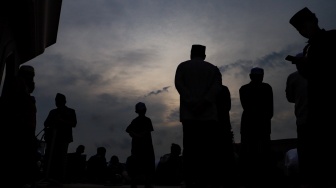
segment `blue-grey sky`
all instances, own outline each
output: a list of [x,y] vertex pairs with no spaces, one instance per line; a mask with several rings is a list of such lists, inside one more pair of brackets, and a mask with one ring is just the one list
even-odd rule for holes
[[301,51],[307,41],[288,23],[291,16],[304,7],[308,7],[319,19],[320,27],[328,30],[336,28],[336,0],[295,0],[283,0],[279,1],[259,0],[252,1],[246,0],[237,1],[231,0],[195,0],[191,1],[173,0],[63,0],[57,40],[56,44],[47,48],[43,54],[26,63],[36,68],[36,88],[34,92],[37,102],[37,132],[43,129],[43,123],[51,109],[55,108],[54,99],[57,92],[67,95],[67,105],[76,110],[78,122],[77,127],[73,129],[74,141],[69,147],[69,152],[73,152],[79,144],[85,145],[88,157],[95,155],[97,146],[107,147],[107,160],[113,155],[119,156],[121,162],[125,162],[131,151],[131,137],[124,131],[136,115],[134,107],[139,100],[147,104],[147,116],[152,119],[154,130],[152,135],[156,158],[168,153],[172,142],[182,145],[182,128],[179,119],[179,96],[174,85],[175,70],[179,63],[189,59],[191,44],[202,44],[206,46],[207,61],[219,67],[222,73],[223,84],[229,87],[232,101],[231,120],[236,142],[240,142],[239,128],[242,109],[239,99],[238,91],[241,86],[249,82],[249,72],[252,67],[258,66],[265,69],[264,81],[272,86],[274,94],[274,116],[272,120],[272,139],[296,138],[294,105],[287,102],[285,95],[285,84],[287,76],[295,70],[295,66],[283,59],[288,54],[294,55]]

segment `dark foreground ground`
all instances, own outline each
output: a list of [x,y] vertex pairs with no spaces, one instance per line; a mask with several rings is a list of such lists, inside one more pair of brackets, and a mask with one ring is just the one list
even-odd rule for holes
[[[130,185],[106,185],[88,184],[64,184],[59,188],[130,188]],[[159,186],[155,185],[154,188],[180,188],[184,186]],[[56,186],[52,186],[45,184],[39,184],[39,187],[44,188],[49,188],[58,187]],[[144,186],[143,185],[139,185],[138,188],[144,188]]]

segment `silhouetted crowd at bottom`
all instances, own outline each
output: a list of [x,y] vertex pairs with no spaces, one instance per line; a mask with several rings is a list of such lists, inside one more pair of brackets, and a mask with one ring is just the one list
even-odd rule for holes
[[[85,153],[85,145],[79,145],[74,153],[67,153],[66,168],[63,174],[63,181],[59,182],[48,178],[48,168],[44,162],[42,154],[38,161],[40,171],[37,179],[41,182],[45,181],[55,186],[65,184],[81,184],[114,185],[131,185],[132,181],[132,178],[136,178],[138,185],[145,184],[145,178],[140,176],[132,177],[132,172],[137,168],[134,164],[134,158],[131,156],[128,157],[125,163],[120,162],[117,155],[112,155],[108,161],[106,158],[106,147],[98,147],[96,154],[88,158]],[[153,180],[153,185],[179,186],[183,186],[184,182],[183,159],[182,151],[180,145],[173,143],[171,145],[170,152],[160,157],[160,161],[157,163]],[[231,154],[234,156],[233,160],[223,161],[200,161],[200,163],[214,163],[209,165],[217,165],[224,162],[226,166],[225,170],[219,168],[214,172],[199,172],[205,175],[211,176],[215,179],[218,175],[224,172],[227,176],[221,177],[224,187],[238,187],[245,186],[246,182],[251,178],[255,178],[252,173],[249,175],[242,173],[244,168],[236,148]],[[271,183],[273,188],[275,185],[279,187],[291,187],[298,186],[297,174],[293,173],[289,174],[287,169],[282,169],[282,161],[287,160],[283,154],[274,152],[269,163],[268,170],[264,172],[264,176],[258,178],[263,179],[265,184]],[[256,174],[259,169],[255,169]]]

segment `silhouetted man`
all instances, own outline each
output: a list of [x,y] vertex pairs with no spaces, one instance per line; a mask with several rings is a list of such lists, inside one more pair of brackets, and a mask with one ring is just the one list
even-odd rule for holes
[[[310,167],[309,161],[305,161],[310,154],[306,152],[310,146],[309,141],[309,137],[307,137],[307,129],[308,107],[307,80],[297,71],[296,71],[292,73],[287,77],[286,86],[286,90],[285,90],[287,101],[294,104],[294,112],[296,119],[297,133],[297,137],[298,143],[297,150],[300,163],[299,166],[302,176],[301,178],[307,176],[302,174],[306,172]],[[300,53],[295,56],[298,57],[302,57],[304,53]]]
[[106,149],[105,147],[104,147],[98,147],[97,150],[96,154],[90,157],[87,162],[87,179],[90,183],[94,183],[98,184],[105,183],[107,171]]
[[264,69],[257,67],[251,69],[251,71],[249,75],[251,80],[248,84],[242,86],[239,90],[240,99],[243,110],[241,121],[241,154],[245,176],[246,184],[257,184],[261,185],[265,179],[267,174],[269,174],[270,154],[270,148],[271,120],[273,116],[273,94],[272,87],[267,83],[263,83],[264,73]]
[[50,111],[44,123],[45,128],[49,130],[49,138],[45,141],[47,142],[46,151],[46,157],[47,163],[46,172],[47,177],[54,183],[58,184],[63,182],[66,168],[66,159],[68,148],[69,143],[73,142],[72,128],[76,127],[77,123],[76,113],[75,110],[66,106],[66,96],[58,92],[55,98],[55,103],[57,108]]
[[[236,174],[237,176],[234,148],[234,137],[233,133],[230,119],[231,101],[231,95],[229,90],[227,86],[223,85],[222,84],[222,88],[218,96],[217,102],[218,116],[218,126],[216,130],[217,136],[214,136],[218,139],[216,145],[213,145],[217,148],[218,152],[216,156],[213,155],[216,167],[217,165],[217,169],[214,175],[214,181],[220,181],[220,184],[227,185],[232,187],[237,184]],[[222,177],[226,177],[225,179]]]
[[[29,65],[23,65],[19,68],[18,75],[7,84],[9,84],[8,91],[1,96],[1,125],[5,134],[13,134],[15,139],[9,140],[9,143],[4,143],[5,147],[3,148],[4,152],[3,156],[5,160],[3,160],[5,167],[10,167],[1,174],[6,176],[5,180],[11,183],[13,187],[34,186],[37,177],[36,176],[38,171],[37,166],[37,141],[35,136],[36,126],[36,112],[35,97],[31,95],[35,88],[35,84],[34,79],[35,75],[35,71],[33,67]],[[9,138],[5,135],[2,135],[3,138]]]
[[155,181],[156,179],[157,184],[164,185],[178,185],[182,182],[183,178],[182,173],[183,162],[181,154],[182,150],[179,144],[172,143],[170,149],[170,153],[164,155],[160,157],[160,160],[157,166],[156,171],[156,176]]
[[321,29],[318,24],[318,18],[306,7],[295,13],[289,21],[302,36],[308,39],[308,43],[303,50],[303,57],[294,59],[293,63],[297,65],[299,73],[307,79],[308,89],[308,114],[307,125],[309,150],[308,159],[310,166],[307,179],[312,184],[320,186],[326,186],[331,185],[335,186],[336,168],[336,154],[335,150],[336,142],[336,129],[334,116],[336,112],[336,91],[333,87],[335,83],[333,76],[335,74],[336,58],[336,30],[329,30]]
[[192,45],[190,59],[179,64],[176,70],[175,79],[175,86],[180,96],[180,121],[182,122],[183,130],[183,156],[185,175],[184,175],[187,187],[198,186],[205,186],[205,184],[212,183],[209,171],[213,171],[213,166],[208,164],[215,153],[212,146],[216,140],[214,137],[214,127],[218,126],[218,117],[216,104],[216,100],[222,86],[221,74],[218,68],[214,65],[208,62],[204,61],[206,57],[205,53],[206,47],[202,45]]
[[67,162],[66,177],[68,182],[79,182],[84,180],[84,175],[86,168],[86,154],[84,154],[85,150],[85,146],[83,145],[79,145],[76,149],[76,151],[72,153],[68,153],[67,156]]

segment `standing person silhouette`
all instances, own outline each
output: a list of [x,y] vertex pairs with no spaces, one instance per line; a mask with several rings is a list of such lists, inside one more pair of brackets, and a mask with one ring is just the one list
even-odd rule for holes
[[[297,148],[298,156],[298,161],[302,161],[298,164],[299,166],[300,181],[305,184],[303,177],[308,176],[301,173],[306,173],[309,168],[310,164],[306,161],[307,151],[310,147],[307,140],[307,129],[308,107],[308,100],[307,81],[297,70],[288,75],[286,83],[286,87],[285,92],[288,102],[294,103],[294,113],[296,117],[297,135],[298,144]],[[298,53],[295,57],[299,58],[303,56],[303,53]]]
[[[13,187],[34,186],[37,180],[38,167],[37,166],[37,141],[35,136],[36,126],[36,113],[37,111],[35,103],[35,97],[31,95],[35,88],[35,81],[34,83],[35,72],[34,67],[27,65],[21,65],[17,75],[14,79],[9,82],[9,90],[1,96],[1,115],[2,127],[5,134],[15,134],[15,139],[11,140],[9,144],[6,143],[4,150],[5,152],[3,161],[6,162],[4,170],[5,180],[11,183]],[[10,167],[8,170],[6,166]]]
[[[231,122],[230,118],[231,102],[231,95],[228,87],[222,84],[222,89],[218,96],[217,103],[218,114],[219,122],[218,120],[219,125],[216,132],[217,134],[216,138],[218,139],[216,145],[217,143],[218,152],[217,156],[214,156],[215,158],[217,169],[215,175],[217,176],[216,181],[220,180],[219,184],[225,186],[233,187],[237,186],[237,176],[235,156],[234,149],[234,136],[232,130]],[[222,177],[226,177],[225,179]]]
[[66,96],[60,93],[57,93],[55,99],[56,109],[52,109],[49,113],[44,123],[44,127],[49,130],[48,135],[44,136],[47,138],[46,143],[47,143],[46,150],[46,174],[47,180],[51,181],[50,183],[62,184],[64,182],[66,167],[66,159],[68,148],[69,143],[73,142],[72,128],[76,127],[77,123],[76,113],[75,110],[66,106]]
[[263,83],[264,73],[264,69],[257,67],[251,69],[251,71],[249,75],[251,80],[248,84],[243,85],[239,90],[240,99],[243,110],[241,121],[241,154],[240,152],[244,173],[243,175],[246,185],[259,185],[263,184],[269,172],[270,158],[270,147],[271,141],[270,137],[271,131],[271,120],[273,116],[273,94],[272,87],[267,83]]
[[[294,59],[292,64],[296,64],[300,74],[307,79],[308,99],[308,105],[307,134],[307,144],[309,145],[308,158],[306,158],[311,166],[305,173],[310,184],[317,186],[336,186],[336,159],[336,153],[335,149],[336,143],[336,128],[334,122],[336,99],[336,90],[332,87],[335,83],[332,75],[334,75],[336,58],[335,54],[336,50],[336,30],[326,30],[319,27],[318,19],[315,14],[305,7],[296,13],[290,18],[289,23],[297,30],[299,34],[308,39],[307,43],[303,50],[303,57]],[[318,151],[322,151],[323,155]]]
[[222,83],[221,74],[217,66],[205,61],[206,55],[206,46],[196,44],[191,47],[190,59],[179,64],[176,70],[175,77],[175,86],[180,96],[180,121],[182,122],[183,130],[183,153],[184,175],[186,186],[187,188],[197,186],[202,187],[212,183],[211,173],[215,170],[213,165],[209,165],[212,158],[216,153],[218,148],[214,148],[214,143],[217,140],[214,137],[216,131],[215,129],[218,125],[218,116],[216,104],[216,99],[222,88]]
[[146,188],[153,188],[152,184],[154,183],[155,167],[155,157],[153,145],[152,140],[151,132],[154,131],[151,119],[145,115],[147,110],[145,103],[140,102],[135,105],[135,112],[139,115],[134,119],[133,119],[130,125],[126,128],[126,132],[131,136],[132,140],[131,158],[132,162],[132,168],[129,175],[131,176],[131,188],[136,188],[139,183],[139,179],[143,179]]

